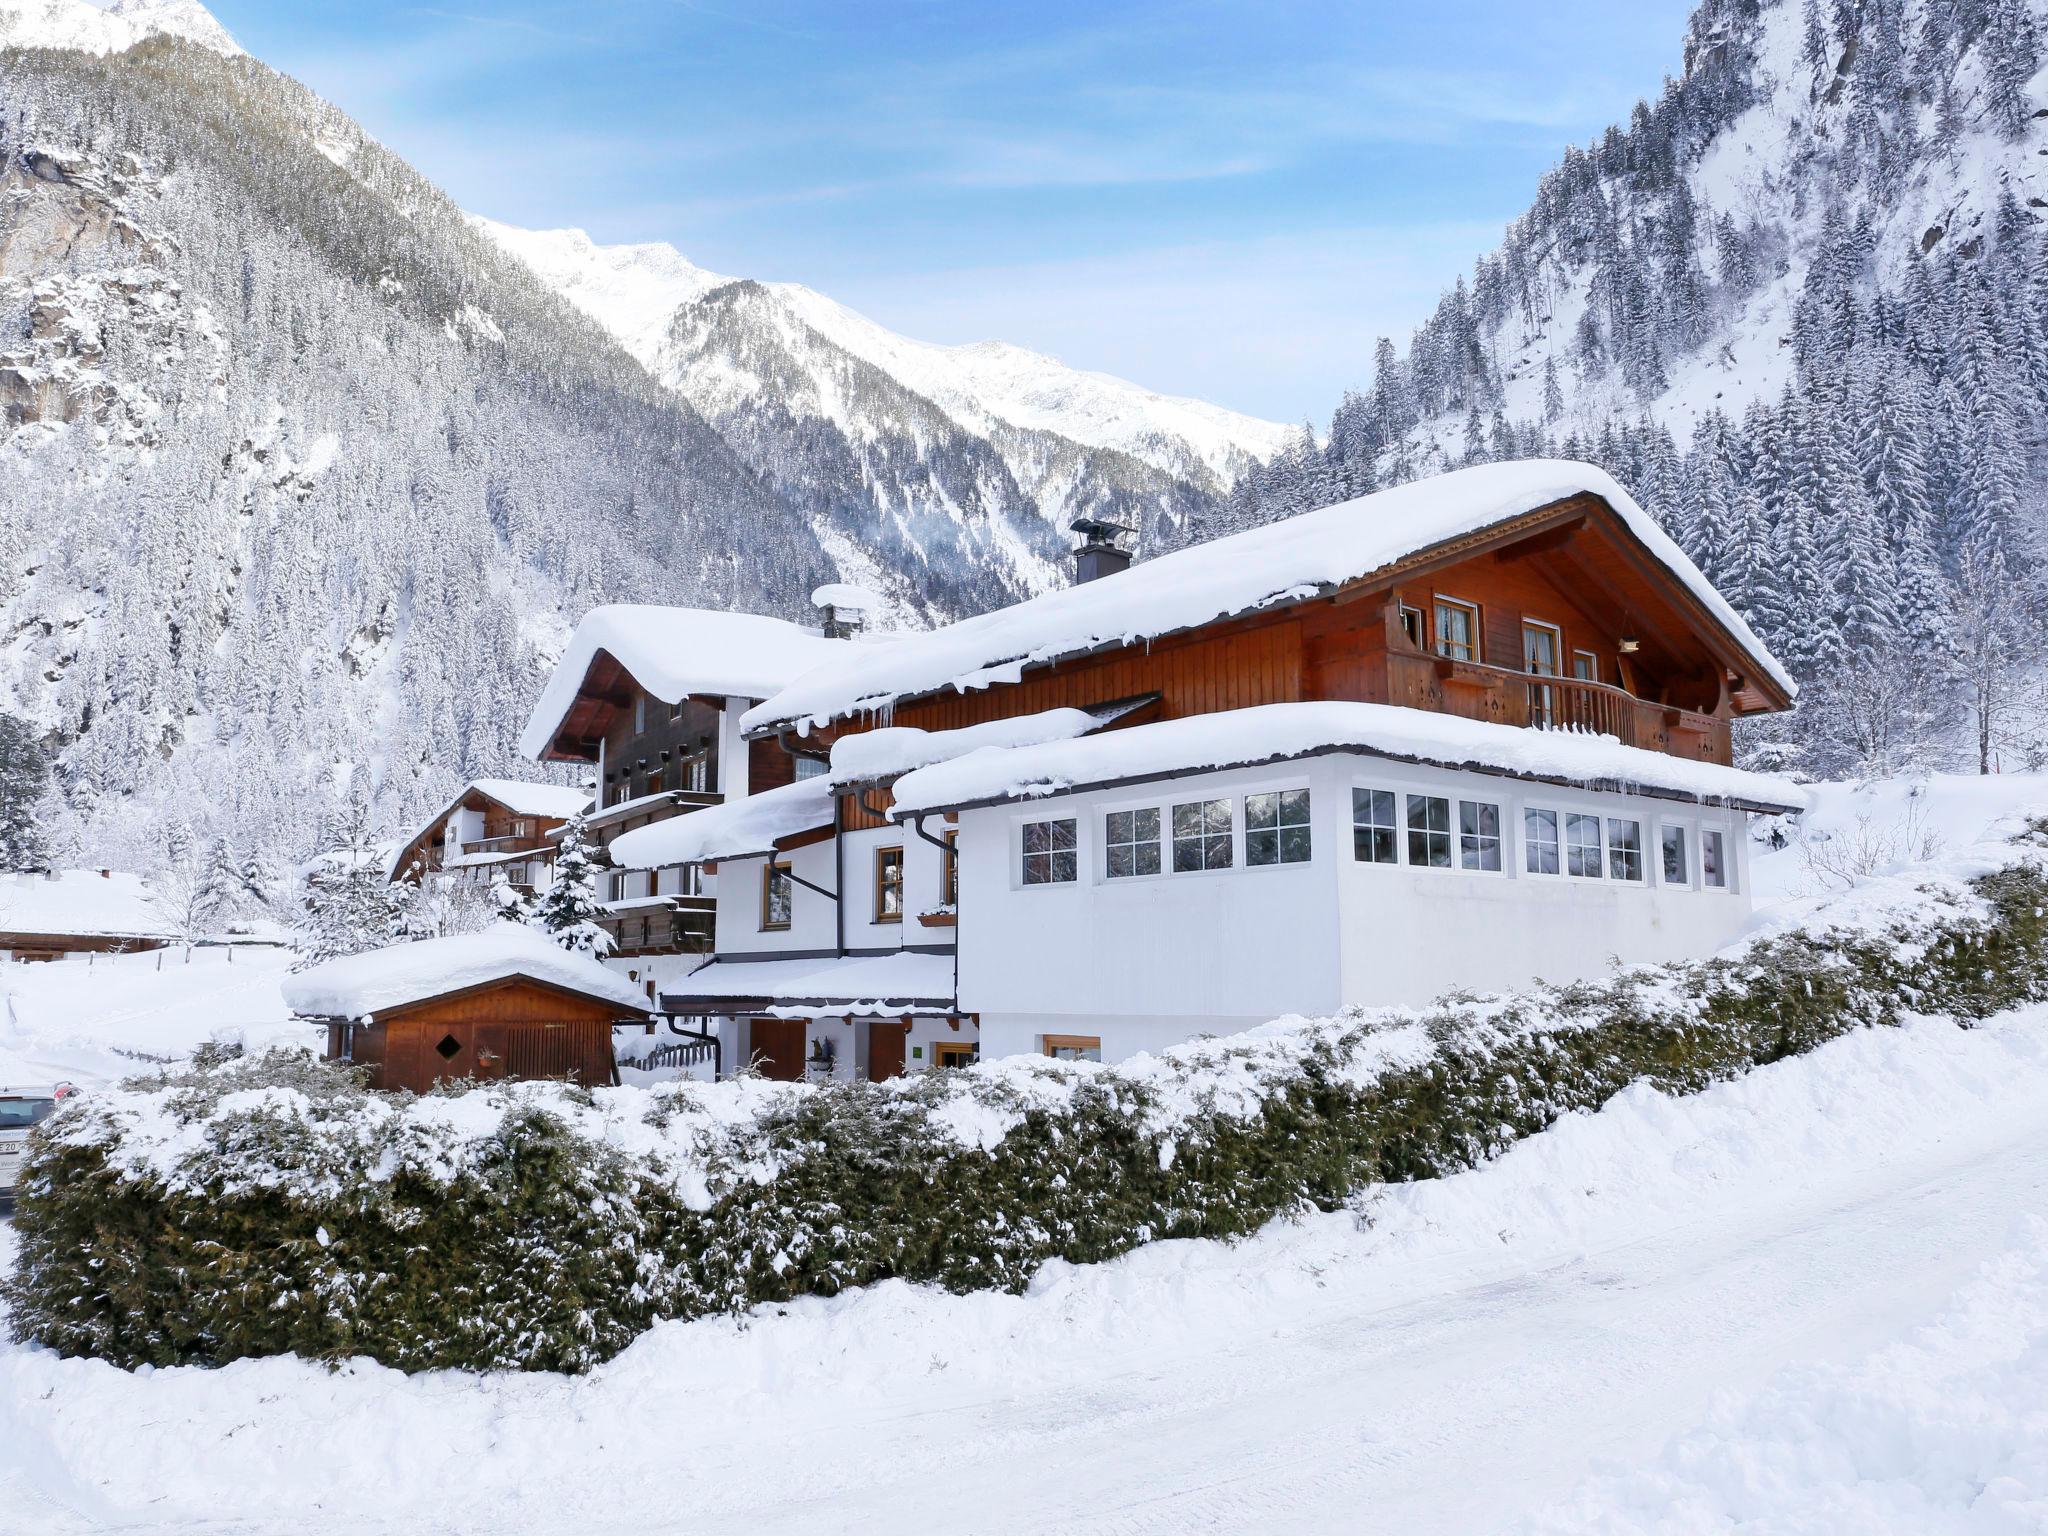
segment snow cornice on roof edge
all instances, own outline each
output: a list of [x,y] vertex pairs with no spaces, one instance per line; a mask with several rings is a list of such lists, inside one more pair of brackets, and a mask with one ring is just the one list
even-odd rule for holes
[[1478,466],[1418,481],[1162,556],[1101,581],[1069,587],[925,633],[864,645],[803,675],[742,717],[748,733],[819,729],[861,712],[884,711],[906,699],[1017,682],[1025,670],[1103,649],[1149,641],[1246,614],[1295,603],[1377,576],[1438,548],[1582,496],[1598,497],[1652,560],[1667,571],[1740,653],[1752,659],[1788,699],[1797,685],[1742,619],[1668,535],[1612,477],[1592,465],[1563,460],[1530,460]]
[[910,772],[896,782],[890,816],[900,822],[926,815],[1335,754],[1349,754],[1594,791],[1620,792],[1760,812],[1804,810],[1808,795],[1790,780],[1623,745],[1613,737],[1496,724],[1387,705],[1346,702],[1277,703],[1167,721],[1041,747],[984,752]]

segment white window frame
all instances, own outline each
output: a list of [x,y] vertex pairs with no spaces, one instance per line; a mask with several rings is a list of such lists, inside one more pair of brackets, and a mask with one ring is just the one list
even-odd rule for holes
[[[1168,800],[1162,827],[1164,842],[1163,868],[1166,874],[1177,877],[1228,875],[1243,867],[1242,819],[1239,795],[1226,791],[1221,793],[1197,794],[1190,799]],[[1179,841],[1174,832],[1174,812],[1184,808],[1206,806],[1221,802],[1229,808],[1228,863],[1208,864],[1205,846],[1203,868],[1186,870],[1178,869],[1175,845]],[[1215,834],[1199,834],[1199,839],[1206,844]]]
[[[1150,800],[1124,805],[1109,805],[1101,808],[1102,844],[1100,881],[1120,886],[1160,879],[1170,871],[1169,813],[1160,802]],[[1142,840],[1112,842],[1108,824],[1112,816],[1134,816],[1150,811],[1159,819],[1152,844],[1158,857],[1158,867],[1150,873],[1112,874],[1110,854],[1113,847],[1143,847]]]
[[[1485,664],[1485,650],[1483,632],[1483,607],[1476,602],[1440,592],[1432,594],[1431,634],[1433,653],[1438,656],[1478,664]],[[1472,628],[1470,655],[1466,657],[1452,657],[1444,648],[1440,622],[1441,610],[1445,605],[1469,612]]]
[[[1080,883],[1083,870],[1083,833],[1084,819],[1078,809],[1066,813],[1021,817],[1015,822],[1012,837],[1011,879],[1014,890],[1052,890],[1072,888]],[[1028,881],[1024,878],[1025,840],[1027,828],[1042,825],[1050,827],[1060,823],[1071,823],[1074,829],[1074,845],[1071,851],[1075,861],[1075,874],[1070,880],[1049,879],[1042,881]],[[1050,848],[1045,853],[1050,871],[1053,853],[1070,851]]]
[[[1317,841],[1315,829],[1315,798],[1312,787],[1305,782],[1282,786],[1250,789],[1243,794],[1236,809],[1235,822],[1240,849],[1242,867],[1248,870],[1279,870],[1304,868],[1314,864]],[[1275,805],[1276,821],[1273,827],[1276,857],[1268,862],[1254,863],[1251,857],[1251,838],[1254,830],[1250,820],[1252,799],[1269,796],[1278,801],[1288,794],[1298,793],[1307,798],[1307,820],[1303,823],[1288,823],[1278,820],[1281,808]],[[1308,834],[1310,855],[1304,859],[1290,860],[1279,856],[1284,845],[1284,831],[1298,826]]]
[[[1406,789],[1403,793],[1402,806],[1404,845],[1404,863],[1412,868],[1453,873],[1461,873],[1458,857],[1459,846],[1456,809],[1459,797],[1454,788],[1427,790]],[[1412,822],[1413,804],[1416,800],[1441,802],[1446,806],[1444,827],[1441,833],[1427,825],[1418,830]],[[1445,839],[1446,862],[1440,865],[1428,860],[1417,861],[1412,858],[1417,830],[1426,842],[1439,836]]]
[[[1456,873],[1494,878],[1508,877],[1511,841],[1506,832],[1512,801],[1489,797],[1457,795],[1454,800],[1453,821],[1453,868]],[[1495,816],[1495,832],[1492,837],[1497,857],[1497,867],[1492,869],[1466,864],[1465,859],[1467,837],[1482,841],[1486,838],[1484,833],[1467,834],[1464,830],[1464,813],[1467,807],[1492,809]]]
[[[1664,819],[1657,822],[1656,861],[1656,883],[1663,888],[1689,890],[1697,890],[1699,881],[1698,836],[1694,823],[1673,819]],[[1685,872],[1683,880],[1673,880],[1668,877],[1664,858],[1666,833],[1675,831],[1682,836]]]
[[[1405,866],[1404,790],[1400,785],[1377,782],[1360,784],[1354,781],[1349,785],[1352,795],[1351,827],[1352,831],[1352,863],[1374,869],[1397,869]],[[1356,853],[1356,835],[1361,826],[1373,831],[1383,830],[1377,822],[1360,823],[1357,818],[1357,795],[1361,793],[1386,795],[1392,802],[1391,820],[1383,827],[1392,837],[1394,858],[1390,860],[1362,859]]]
[[[1699,854],[1700,890],[1733,894],[1737,889],[1735,874],[1733,848],[1733,835],[1727,827],[1702,825],[1699,830],[1700,845]],[[1720,847],[1720,865],[1721,879],[1719,883],[1709,882],[1706,876],[1706,845],[1709,835],[1718,840]]]
[[[1519,806],[1520,823],[1518,871],[1521,876],[1541,881],[1567,879],[1564,848],[1565,808],[1548,802],[1522,801]],[[1545,871],[1529,868],[1528,852],[1530,841],[1528,834],[1528,817],[1531,812],[1550,816],[1554,835],[1549,845],[1555,854],[1557,865],[1555,870]]]
[[[1600,675],[1599,657],[1597,653],[1583,648],[1576,648],[1571,651],[1572,675],[1575,680],[1599,683],[1604,681]],[[1578,661],[1583,660],[1589,663],[1588,675],[1581,676],[1578,667]]]
[[[1648,857],[1644,829],[1649,823],[1639,814],[1634,816],[1624,815],[1607,815],[1603,830],[1607,846],[1607,877],[1616,884],[1644,887],[1649,884]],[[1636,872],[1632,877],[1616,872],[1615,863],[1618,851],[1613,831],[1618,823],[1634,827]]]

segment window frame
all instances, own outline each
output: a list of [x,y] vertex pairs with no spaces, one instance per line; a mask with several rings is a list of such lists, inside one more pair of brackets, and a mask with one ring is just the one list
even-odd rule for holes
[[[1732,893],[1736,889],[1730,852],[1731,838],[1726,828],[1703,826],[1699,828],[1700,850],[1700,890]],[[1710,880],[1707,874],[1708,868],[1706,852],[1710,837],[1718,848],[1718,879]]]
[[[1050,1059],[1063,1060],[1092,1060],[1100,1063],[1102,1046],[1101,1037],[1063,1034],[1044,1034],[1039,1037],[1040,1054]],[[1094,1057],[1080,1056],[1062,1058],[1056,1054],[1061,1049],[1080,1051],[1094,1051]]]
[[[1243,795],[1240,816],[1244,841],[1243,864],[1246,869],[1281,869],[1304,866],[1314,863],[1314,807],[1312,786],[1304,784],[1250,791]],[[1268,799],[1274,802],[1274,823],[1270,826],[1255,829],[1260,834],[1271,834],[1275,855],[1269,860],[1254,860],[1253,852],[1252,802]],[[1300,858],[1288,858],[1286,832],[1299,829],[1305,840],[1305,851]],[[1303,819],[1297,822],[1284,821],[1285,801],[1294,794],[1302,797]]]
[[[1078,885],[1081,871],[1079,817],[1078,813],[1065,816],[1040,816],[1017,820],[1014,838],[1013,884],[1018,889],[1056,888]],[[1063,825],[1071,829],[1069,846],[1061,848],[1050,837],[1045,849],[1033,852],[1024,847],[1029,830],[1036,827],[1054,829]],[[1060,853],[1067,853],[1073,860],[1073,873],[1064,879],[1056,878],[1054,861]],[[1028,859],[1045,859],[1047,873],[1045,878],[1036,880],[1028,878]]]
[[[1457,798],[1454,792],[1435,793],[1406,790],[1403,803],[1404,863],[1409,868],[1458,872],[1457,853],[1457,835],[1453,823],[1452,810]],[[1418,802],[1428,805],[1434,803],[1444,806],[1443,826],[1440,830],[1425,824],[1419,829],[1414,822],[1415,808]],[[1427,851],[1431,848],[1430,839],[1442,837],[1445,857],[1441,865],[1427,857],[1418,861],[1414,856],[1417,836],[1424,838],[1423,847]]]
[[[1460,795],[1455,800],[1453,836],[1455,862],[1453,867],[1457,873],[1485,876],[1491,878],[1505,878],[1509,875],[1507,855],[1508,840],[1502,830],[1506,821],[1505,811],[1509,802],[1497,799],[1471,798]],[[1489,836],[1482,832],[1468,833],[1464,830],[1465,812],[1468,807],[1477,810],[1491,810],[1494,814],[1495,830],[1491,837],[1497,862],[1493,868],[1467,863],[1467,838],[1473,839],[1482,846]]]
[[[1633,816],[1605,816],[1603,830],[1607,846],[1607,878],[1618,884],[1644,886],[1648,885],[1648,875],[1644,831],[1645,820],[1639,815]],[[1633,850],[1618,847],[1615,832],[1617,826],[1633,827]],[[1636,869],[1633,874],[1620,873],[1621,862],[1632,852]]]
[[1397,602],[1398,621],[1403,631],[1415,646],[1416,650],[1426,653],[1430,650],[1428,639],[1428,617],[1423,608],[1406,602]]
[[[1567,878],[1564,845],[1565,810],[1559,805],[1524,801],[1521,806],[1521,821],[1522,875],[1539,880],[1561,880]],[[1551,836],[1545,845],[1550,851],[1554,867],[1547,870],[1534,869],[1529,863],[1529,851],[1533,845],[1529,835],[1529,819],[1532,815],[1549,817]]]
[[[1402,819],[1402,790],[1398,788],[1383,788],[1376,784],[1360,784],[1354,781],[1350,786],[1352,794],[1352,862],[1373,867],[1404,868],[1404,840],[1405,826]],[[1392,852],[1390,859],[1363,858],[1358,855],[1358,836],[1361,829],[1374,833],[1385,832]],[[1360,795],[1385,796],[1390,804],[1390,820],[1383,826],[1376,821],[1360,822],[1358,808]]]
[[634,735],[645,734],[647,727],[647,712],[646,705],[648,696],[643,690],[635,695],[634,726]]
[[[1566,654],[1562,626],[1556,623],[1524,615],[1521,621],[1523,636],[1523,669],[1528,676],[1559,678]],[[1545,673],[1533,671],[1529,654],[1528,635],[1531,630],[1546,632],[1552,638],[1552,671]]]
[[[1236,793],[1227,792],[1186,801],[1169,802],[1163,829],[1166,845],[1165,872],[1172,875],[1209,875],[1232,871],[1240,867],[1237,844],[1240,821]],[[1204,830],[1184,839],[1174,827],[1178,812],[1185,810],[1205,811],[1214,805],[1223,805],[1229,818],[1229,825],[1223,833]],[[1203,861],[1199,867],[1184,869],[1180,867],[1180,846],[1185,840],[1201,845]],[[1209,853],[1212,845],[1221,845],[1225,856],[1221,863],[1210,862]]]
[[[1438,657],[1475,664],[1484,665],[1483,609],[1479,603],[1442,593],[1434,593],[1431,620],[1433,651]],[[1442,634],[1441,617],[1446,608],[1461,611],[1469,617],[1471,628],[1470,656],[1452,656],[1446,649]]]
[[958,907],[959,885],[958,827],[946,829],[942,834],[942,840],[945,845],[941,857],[941,906]]
[[[1693,824],[1684,821],[1664,820],[1657,823],[1657,883],[1663,889],[1697,890],[1698,880],[1697,860],[1695,856]],[[1666,857],[1666,839],[1674,832],[1679,835],[1685,872],[1683,879],[1673,880],[1669,875]]]
[[[871,921],[875,924],[899,924],[903,923],[906,898],[907,875],[904,844],[877,846],[873,851],[871,899]],[[884,899],[892,889],[895,896],[895,910],[888,911]],[[893,881],[888,873],[893,868]]]
[[[1598,653],[1588,650],[1574,648],[1571,653],[1573,680],[1597,683],[1601,683],[1599,660]],[[1587,665],[1587,669],[1583,674],[1579,669],[1579,663],[1583,660]]]
[[[1101,877],[1104,883],[1151,880],[1170,873],[1169,814],[1160,802],[1147,801],[1142,803],[1102,808],[1103,854]],[[1149,812],[1155,817],[1154,830],[1150,841],[1155,867],[1149,871],[1135,869],[1119,874],[1114,867],[1113,853],[1117,850],[1126,848],[1136,850],[1146,847],[1146,840],[1135,835],[1122,839],[1113,836],[1110,828],[1111,818],[1128,817],[1135,819]]]
[[[1579,880],[1606,880],[1606,861],[1605,810],[1577,811],[1566,807],[1561,810],[1560,833],[1561,864],[1564,878]],[[1588,845],[1573,838],[1576,822],[1592,822],[1594,832],[1590,874],[1574,867],[1573,849],[1583,851]]]
[[[790,861],[772,858],[764,862],[760,894],[760,932],[780,932],[790,930],[793,924],[794,892],[795,888]],[[789,916],[778,922],[771,919],[772,900],[771,894],[778,876],[787,884],[786,910]]]

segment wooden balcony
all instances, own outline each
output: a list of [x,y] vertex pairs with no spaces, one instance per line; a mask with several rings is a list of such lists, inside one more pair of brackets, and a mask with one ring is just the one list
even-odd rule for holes
[[1415,652],[1389,652],[1388,699],[1405,706],[1520,727],[1580,731],[1613,737],[1628,746],[1727,765],[1732,762],[1732,744],[1728,719],[1642,699],[1617,686],[1570,678],[1533,676],[1524,672]]
[[538,852],[550,850],[554,845],[547,837],[535,835],[500,835],[461,843],[462,854]]

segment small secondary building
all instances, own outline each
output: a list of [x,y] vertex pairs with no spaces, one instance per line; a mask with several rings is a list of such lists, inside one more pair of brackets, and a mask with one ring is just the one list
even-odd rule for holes
[[598,1087],[618,1082],[611,1034],[616,1025],[646,1026],[650,1019],[638,987],[597,961],[563,950],[545,935],[521,924],[500,921],[482,932],[400,945],[325,962],[286,979],[284,1000],[300,1017],[327,1026],[327,1058],[366,1067],[372,1088],[421,1092],[454,1080],[561,1079]]
[[0,875],[0,959],[22,962],[50,962],[77,954],[112,953],[160,949],[177,940],[173,926],[153,902],[143,880],[136,875],[108,870],[68,870]]
[[488,778],[472,781],[442,809],[412,833],[394,854],[389,873],[391,880],[417,882],[428,874],[447,871],[463,882],[488,887],[501,882],[528,895],[546,888],[551,881],[559,831],[571,818],[590,809],[591,797],[587,789],[544,783]]

